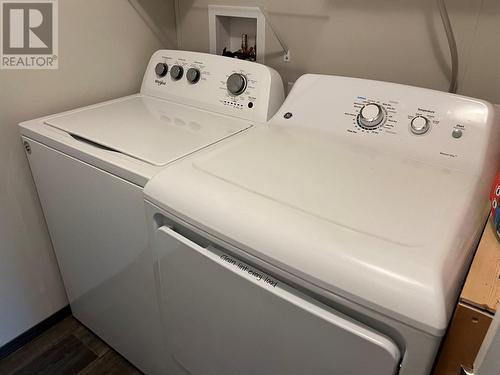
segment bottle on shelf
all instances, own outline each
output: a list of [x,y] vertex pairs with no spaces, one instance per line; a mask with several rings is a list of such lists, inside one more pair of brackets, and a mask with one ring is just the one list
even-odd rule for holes
[[241,39],[241,47],[238,51],[232,52],[225,47],[222,52],[222,56],[232,57],[244,60],[256,61],[256,47],[248,47],[248,34],[242,34]]

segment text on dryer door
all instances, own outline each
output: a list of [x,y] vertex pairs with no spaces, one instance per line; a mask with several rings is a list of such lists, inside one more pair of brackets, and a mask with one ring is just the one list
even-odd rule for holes
[[226,263],[234,267],[238,272],[243,273],[248,275],[258,282],[262,282],[271,286],[275,288],[278,284],[278,281],[266,274],[242,262],[224,254],[219,257]]

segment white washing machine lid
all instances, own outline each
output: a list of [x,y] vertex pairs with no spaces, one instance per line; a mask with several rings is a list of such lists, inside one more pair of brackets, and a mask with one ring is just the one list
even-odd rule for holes
[[435,335],[443,335],[455,303],[464,268],[471,254],[472,244],[483,217],[482,204],[475,193],[478,181],[476,177],[407,159],[399,159],[369,149],[343,143],[326,134],[305,129],[270,126],[262,129],[254,128],[243,137],[213,150],[208,150],[162,171],[146,185],[145,192],[148,200],[181,218],[257,257],[320,287]]
[[212,144],[252,126],[249,122],[210,112],[204,110],[200,110],[148,96],[138,95],[73,112],[64,115],[48,118],[44,122],[48,125],[64,131],[79,139],[126,155],[154,166],[162,166],[179,158]]

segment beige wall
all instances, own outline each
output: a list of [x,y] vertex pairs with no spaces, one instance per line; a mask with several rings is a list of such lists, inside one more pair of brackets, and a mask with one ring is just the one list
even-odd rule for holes
[[[279,52],[279,46],[270,30],[266,29],[266,63],[277,69],[286,81],[294,81],[302,74],[308,72],[344,75],[389,81],[443,90],[447,90],[449,71],[449,52],[435,0],[265,0],[178,0],[180,11],[178,15],[180,48],[207,52],[209,48],[207,4],[250,6],[260,5],[266,9],[275,28],[290,47],[292,58],[291,63],[284,63]],[[460,57],[459,92],[500,103],[500,0],[447,0],[451,20],[454,25]]]
[[[17,124],[21,121],[137,92],[147,62],[151,54],[162,46],[159,40],[134,9],[126,0],[60,0],[59,5],[59,69],[54,71],[10,71],[0,70],[0,347],[7,342],[62,307],[67,303],[27,161],[20,140]],[[168,21],[170,16],[172,27],[165,23],[164,33],[172,29],[174,23],[171,9],[166,8],[167,1],[144,1],[139,1],[149,9],[156,7],[155,15]],[[163,41],[175,40],[175,35],[167,34]]]

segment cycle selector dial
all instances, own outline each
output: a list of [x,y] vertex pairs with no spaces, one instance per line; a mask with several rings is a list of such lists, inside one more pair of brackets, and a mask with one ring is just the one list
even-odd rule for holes
[[198,82],[200,78],[200,72],[198,69],[194,68],[191,68],[187,70],[186,77],[187,81],[193,84]]
[[430,128],[430,122],[426,117],[422,116],[416,116],[411,120],[410,127],[411,132],[417,135],[422,135],[428,132]]
[[167,74],[168,70],[168,65],[165,63],[157,63],[155,67],[155,72],[158,77],[163,77]]
[[184,69],[179,65],[174,65],[170,70],[170,75],[172,79],[177,80],[181,79],[182,78]]
[[359,113],[358,118],[358,122],[361,127],[368,129],[374,129],[381,125],[385,119],[385,111],[382,106],[374,103],[369,103],[362,107]]
[[246,89],[247,85],[247,81],[246,77],[242,74],[238,73],[232,73],[228,78],[226,84],[228,91],[233,95],[237,95],[235,96],[242,94]]

